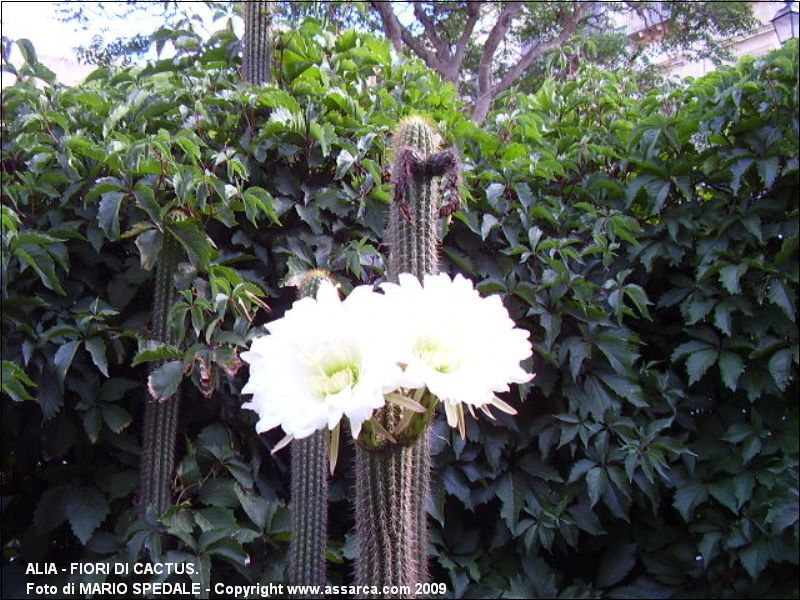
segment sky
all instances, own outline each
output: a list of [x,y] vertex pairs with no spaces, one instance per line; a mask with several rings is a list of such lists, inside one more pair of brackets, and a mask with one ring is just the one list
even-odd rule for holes
[[[103,36],[108,40],[121,36],[132,36],[143,32],[148,33],[156,29],[162,22],[156,14],[139,13],[135,19],[102,19],[87,30],[77,23],[59,21],[56,7],[59,2],[32,2],[4,0],[0,4],[2,28],[2,35],[15,40],[25,38],[32,42],[40,60],[58,74],[59,80],[68,83],[73,83],[93,70],[91,66],[77,65],[76,47],[89,45],[94,34],[104,27],[110,30]],[[21,63],[21,56],[18,50],[14,48],[11,61],[17,65]],[[223,23],[211,24],[210,13],[206,25],[212,32],[222,27]],[[202,2],[196,2],[198,11],[207,12]]]

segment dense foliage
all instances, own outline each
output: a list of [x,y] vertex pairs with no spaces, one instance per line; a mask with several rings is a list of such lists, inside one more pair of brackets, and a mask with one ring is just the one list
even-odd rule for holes
[[[798,532],[798,183],[798,46],[709,75],[683,89],[641,96],[627,77],[587,67],[568,85],[549,82],[533,95],[507,95],[482,129],[460,114],[454,90],[416,62],[404,62],[373,37],[349,32],[336,37],[309,21],[281,38],[275,86],[245,87],[229,62],[230,30],[203,43],[184,42],[176,59],[117,70],[99,68],[81,86],[40,85],[49,75],[28,45],[19,83],[3,91],[2,204],[2,426],[3,596],[19,596],[29,561],[135,560],[145,548],[153,559],[195,563],[197,581],[237,583],[282,581],[288,534],[287,453],[269,454],[282,433],[255,435],[253,414],[240,410],[243,373],[238,354],[263,323],[282,315],[295,293],[281,284],[309,267],[330,269],[344,288],[383,279],[386,250],[381,244],[388,208],[386,134],[403,114],[426,112],[464,156],[467,204],[443,227],[442,269],[471,276],[484,293],[500,293],[518,324],[533,331],[536,379],[506,397],[521,414],[469,423],[466,442],[442,423],[434,429],[435,474],[431,504],[433,575],[457,597],[719,597],[796,595]],[[144,395],[169,395],[181,384],[184,391],[176,504],[159,524],[151,515],[137,520],[134,507]],[[186,254],[174,284],[181,297],[170,315],[178,343],[159,347],[147,335],[154,274],[164,236],[177,240]],[[352,450],[346,443],[331,487],[330,580],[350,581],[354,549],[349,488]],[[166,360],[147,382],[148,362]]]

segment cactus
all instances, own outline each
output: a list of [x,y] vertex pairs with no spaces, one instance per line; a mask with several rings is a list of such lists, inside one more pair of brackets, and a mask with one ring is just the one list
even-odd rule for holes
[[271,27],[274,2],[269,1],[258,0],[244,2],[244,16],[245,30],[243,38],[242,73],[243,80],[248,83],[259,85],[269,83],[270,79],[271,55]]
[[[308,437],[293,440],[291,444],[291,537],[287,576],[288,583],[295,585],[315,585],[324,586],[326,581],[326,560],[325,556],[327,541],[328,454],[325,433],[318,431]],[[304,297],[315,297],[321,282],[330,278],[325,271],[313,270],[306,274],[299,283],[299,296]]]
[[[425,504],[429,492],[430,460],[429,424],[432,417],[432,400],[428,397],[422,401],[430,410],[414,417],[417,422],[404,429],[402,437],[393,442],[376,435],[367,422],[356,446],[356,529],[359,545],[356,573],[356,585],[407,586],[413,594],[417,584],[427,581],[427,551],[428,543]],[[399,124],[395,134],[395,160],[392,173],[394,200],[390,212],[387,238],[390,249],[388,280],[397,282],[399,273],[411,273],[421,280],[426,273],[435,274],[438,269],[437,219],[457,209],[460,166],[456,152],[451,149],[438,153],[437,133],[427,121],[419,117],[408,117]],[[377,417],[384,430],[392,432],[399,421],[399,407],[387,405]],[[439,177],[443,180],[447,203],[441,202]]]
[[[139,515],[144,515],[149,507],[153,508],[156,516],[161,516],[171,503],[175,461],[175,446],[177,433],[180,392],[162,402],[148,396],[144,411],[144,426],[140,467],[140,484],[138,502]],[[151,325],[153,340],[167,345],[174,341],[168,323],[168,315],[176,299],[177,291],[173,282],[173,277],[178,261],[182,255],[182,249],[179,242],[168,233],[164,233],[161,258],[157,267]],[[161,365],[155,363],[154,369]]]

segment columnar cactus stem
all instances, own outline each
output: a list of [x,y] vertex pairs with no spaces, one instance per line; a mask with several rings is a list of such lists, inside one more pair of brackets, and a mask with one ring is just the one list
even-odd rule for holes
[[269,83],[270,79],[271,55],[271,28],[273,9],[273,2],[260,0],[244,2],[244,16],[245,30],[243,38],[242,71],[242,77],[245,82],[257,85]]
[[[171,397],[161,402],[148,396],[145,406],[141,461],[140,466],[140,483],[138,505],[139,513],[144,515],[149,507],[153,506],[156,516],[160,516],[171,504],[175,462],[175,446],[177,435],[180,391]],[[165,233],[162,244],[162,254],[157,268],[151,326],[153,339],[158,342],[168,344],[174,341],[168,323],[168,315],[176,299],[177,291],[172,280],[178,261],[182,255],[182,249],[179,242],[169,234]],[[153,369],[158,367],[161,363],[155,363]]]
[[[319,431],[305,438],[291,441],[291,535],[287,579],[289,584],[325,586],[326,581],[327,512],[328,490],[328,466],[329,462],[325,434]],[[305,275],[299,285],[299,296],[304,297],[314,297],[322,281],[330,279],[326,272],[314,270]]]
[[[430,468],[429,411],[424,421],[406,429],[403,439],[397,443],[378,441],[366,425],[356,447],[356,528],[359,544],[359,554],[356,565],[356,584],[364,586],[407,586],[413,596],[417,583],[426,582],[428,537],[425,505],[429,490]],[[435,274],[438,269],[437,218],[456,209],[459,172],[458,154],[451,150],[437,152],[437,135],[427,120],[411,116],[401,122],[395,134],[395,162],[392,175],[395,191],[395,200],[391,207],[388,229],[389,256],[388,279],[397,283],[399,273],[410,273],[422,280],[425,274]],[[391,432],[399,420],[400,408],[388,405],[378,416],[384,429]],[[445,186],[450,197],[447,205],[440,208],[439,176],[444,176]]]

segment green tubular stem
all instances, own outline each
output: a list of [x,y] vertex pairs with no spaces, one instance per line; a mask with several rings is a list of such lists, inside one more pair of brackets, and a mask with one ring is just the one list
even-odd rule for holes
[[[148,396],[144,411],[144,426],[140,467],[139,514],[145,515],[149,506],[154,509],[156,516],[161,516],[172,503],[172,492],[175,464],[175,447],[177,435],[180,391],[163,402],[159,402]],[[171,343],[173,339],[169,329],[168,316],[177,296],[177,291],[172,281],[178,261],[182,255],[181,245],[171,235],[165,234],[163,242],[161,259],[157,267],[151,328],[153,332],[153,338],[159,343]],[[153,368],[157,368],[162,363],[157,363]]]
[[[310,436],[291,441],[291,534],[287,579],[290,585],[315,585],[324,586],[326,581],[327,516],[328,482],[328,454],[324,432],[316,432]],[[304,596],[309,598],[324,596]]]
[[244,15],[245,31],[243,39],[244,44],[242,59],[242,76],[244,81],[251,84],[260,85],[269,83],[271,78],[270,74],[271,62],[271,28],[274,2],[259,0],[244,2]]
[[[366,448],[363,435],[355,449],[356,500],[355,515],[359,552],[356,564],[356,584],[363,586],[407,586],[413,595],[417,584],[427,582],[427,551],[428,545],[426,503],[430,485],[430,447],[428,423],[423,423],[415,436],[401,444],[384,443]],[[425,274],[434,274],[438,271],[437,237],[438,187],[431,177],[413,177],[408,183],[405,200],[414,218],[405,215],[396,201],[391,206],[388,230],[389,252],[388,281],[397,282],[400,273],[410,273],[422,280]],[[432,128],[423,118],[411,117],[400,123],[395,138],[396,151],[410,146],[426,157],[437,151],[436,136]],[[382,409],[380,417],[383,428],[392,432],[400,417],[400,409],[393,406]],[[395,186],[401,173],[394,172]]]
[[[291,445],[291,531],[289,558],[286,576],[290,585],[315,585],[324,586],[326,582],[326,562],[328,501],[328,470],[329,466],[327,445],[324,433],[320,431],[305,438],[292,440]],[[315,270],[306,274],[299,285],[299,296],[304,297],[315,297],[321,283],[325,280],[331,281],[329,274],[323,271]],[[310,598],[323,596],[304,596]]]
[[364,586],[407,586],[411,591],[409,595],[391,597],[412,597],[418,583],[423,583],[427,576],[427,526],[425,512],[425,501],[429,490],[430,452],[429,437],[426,433],[408,446],[388,446],[382,449],[370,451],[357,447],[356,456],[356,531],[360,545],[356,565],[356,584]]

